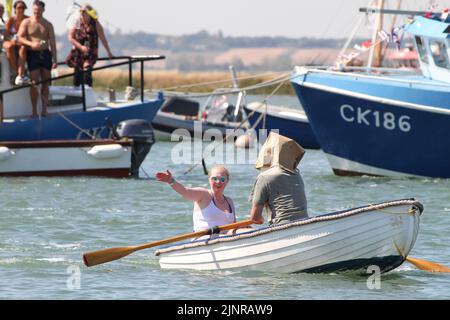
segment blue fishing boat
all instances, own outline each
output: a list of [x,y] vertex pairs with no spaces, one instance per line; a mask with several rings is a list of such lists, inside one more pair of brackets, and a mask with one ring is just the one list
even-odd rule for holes
[[277,130],[279,134],[291,138],[306,149],[320,149],[320,146],[312,130],[305,112],[295,109],[285,107],[269,105],[256,102],[252,102],[245,106],[244,109],[248,117],[248,120],[252,128],[258,131],[265,129],[269,132],[273,130]]
[[[18,87],[11,85],[9,65],[4,52],[0,56],[1,69],[0,96],[0,141],[28,141],[106,138],[111,137],[111,129],[120,122],[131,119],[140,119],[151,122],[163,103],[162,94],[153,99],[145,99],[144,94],[144,62],[155,60],[164,59],[164,56],[139,56],[115,57],[124,61],[96,68],[92,71],[129,65],[129,78],[128,89],[133,88],[133,64],[140,64],[140,84],[141,90],[140,94],[134,89],[122,100],[115,100],[112,95],[110,101],[99,101],[93,89],[83,84],[79,87],[57,86],[51,86],[48,107],[48,117],[32,117],[32,109],[28,85]],[[56,77],[51,80],[53,81],[74,76],[72,75],[65,75],[60,77]]]
[[338,71],[322,69],[310,69],[297,67],[291,82],[311,124],[312,130],[328,159],[335,174],[340,175],[411,176],[420,176],[440,178],[450,178],[450,167],[447,162],[450,155],[450,80],[449,37],[450,23],[441,20],[416,16],[412,22],[404,27],[405,32],[412,34],[420,57],[421,75],[407,75],[400,73],[380,73],[376,74]]

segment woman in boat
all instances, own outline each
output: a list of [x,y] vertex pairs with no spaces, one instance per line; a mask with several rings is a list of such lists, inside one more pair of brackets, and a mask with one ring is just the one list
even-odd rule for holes
[[307,217],[307,203],[303,180],[297,168],[305,152],[303,148],[293,140],[278,134],[271,132],[260,152],[255,167],[261,171],[255,182],[251,195],[252,201],[251,218],[255,224],[264,224],[263,209],[267,210],[270,224],[278,224],[285,223]]
[[13,4],[14,11],[14,15],[7,20],[5,27],[3,48],[4,48],[9,62],[11,73],[11,80],[17,85],[22,85],[28,82],[30,80],[24,74],[24,67],[26,59],[26,47],[20,44],[17,37],[17,33],[21,24],[24,19],[28,18],[28,16],[24,14],[27,7],[24,1],[18,0]]
[[173,189],[187,200],[194,202],[193,219],[194,231],[198,231],[207,229],[236,222],[235,209],[232,199],[224,195],[225,188],[228,184],[230,177],[229,171],[223,165],[216,165],[210,170],[208,178],[210,188],[189,188],[185,187],[180,183],[174,179],[170,171],[156,173],[157,180],[163,182],[168,183]]
[[109,59],[113,59],[113,55],[109,47],[108,42],[105,36],[103,28],[98,18],[97,13],[90,4],[85,4],[81,6],[79,19],[75,19],[75,23],[69,31],[68,37],[69,41],[72,45],[72,49],[66,59],[66,64],[74,69],[75,74],[73,84],[77,87],[81,85],[83,79],[81,71],[85,68],[84,77],[84,84],[91,86],[93,85],[92,70],[98,58],[99,38],[107,52]]

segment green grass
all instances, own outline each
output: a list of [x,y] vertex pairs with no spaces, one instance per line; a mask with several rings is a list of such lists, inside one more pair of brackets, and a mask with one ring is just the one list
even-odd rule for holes
[[[196,72],[182,73],[174,71],[146,71],[144,81],[146,90],[160,90],[177,91],[185,93],[194,93],[192,92],[207,93],[219,88],[232,88],[229,72]],[[95,90],[104,91],[110,88],[117,90],[115,91],[124,90],[128,85],[128,71],[122,70],[101,70],[93,73]],[[249,74],[240,74],[237,76],[241,78],[252,77],[248,79],[239,80],[240,87],[246,87],[255,85],[275,78],[278,74],[251,77]],[[291,95],[295,94],[288,80],[277,90],[276,94]],[[276,88],[278,84],[271,86],[249,91],[248,94],[271,94]],[[72,78],[67,78],[61,80],[55,81],[53,85],[72,85]],[[133,81],[134,87],[140,89],[140,76],[139,72],[134,72]],[[73,71],[70,69],[61,69],[60,75],[66,74]],[[212,82],[227,81],[222,83],[214,83]]]

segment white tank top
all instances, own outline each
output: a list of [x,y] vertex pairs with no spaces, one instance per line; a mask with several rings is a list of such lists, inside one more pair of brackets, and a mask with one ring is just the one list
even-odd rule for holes
[[220,226],[233,223],[235,222],[235,215],[229,202],[225,199],[229,206],[231,212],[228,213],[223,211],[216,206],[214,202],[213,196],[210,203],[206,208],[200,210],[198,207],[195,207],[193,213],[193,218],[194,232],[207,229],[212,228],[216,226]]

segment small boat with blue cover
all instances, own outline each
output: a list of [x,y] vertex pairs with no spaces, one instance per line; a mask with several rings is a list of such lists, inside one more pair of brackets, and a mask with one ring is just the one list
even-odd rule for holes
[[405,199],[374,204],[307,218],[284,224],[276,225],[232,235],[197,240],[170,246],[156,251],[161,268],[168,269],[221,270],[254,270],[266,272],[288,273],[305,272],[310,273],[348,271],[361,271],[366,273],[369,266],[377,266],[382,273],[395,269],[404,262],[415,243],[419,228],[419,221],[424,207],[415,199]]
[[399,73],[369,73],[347,72],[316,68],[312,69],[297,67],[291,82],[308,117],[313,131],[335,174],[340,175],[409,176],[443,178],[450,178],[450,167],[447,162],[450,155],[450,48],[450,22],[418,16],[409,24],[404,26],[405,31],[413,36],[420,61],[422,75],[407,75]]

